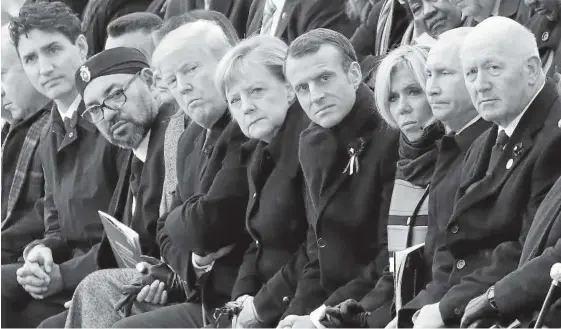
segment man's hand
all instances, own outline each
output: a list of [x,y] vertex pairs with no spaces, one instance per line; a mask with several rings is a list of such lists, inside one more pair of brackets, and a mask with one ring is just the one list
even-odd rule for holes
[[200,256],[193,253],[193,257],[196,264],[202,267],[206,266],[223,257],[230,253],[233,249],[235,245],[233,244],[228,246],[227,246],[205,256]]
[[238,301],[242,301],[241,311],[234,319],[232,324],[232,328],[259,328],[264,327],[262,323],[258,320],[256,311],[253,303],[254,297],[249,295],[245,295],[237,299]]
[[440,313],[439,306],[439,302],[434,304],[426,305],[420,311],[418,316],[414,322],[414,328],[441,328],[445,327]]
[[47,247],[43,245],[37,245],[31,249],[27,255],[25,259],[25,263],[36,263],[44,269],[45,273],[50,274],[52,268],[54,263],[51,250]]
[[53,263],[52,268],[50,275],[50,282],[48,288],[46,292],[42,294],[42,298],[46,298],[56,294],[64,290],[64,284],[59,265],[58,264],[54,264]]
[[42,294],[48,290],[48,286],[50,282],[50,276],[44,272],[42,268],[36,263],[26,263],[16,271],[16,275],[17,281],[23,288],[26,291],[35,299],[42,299]]
[[277,328],[315,328],[314,324],[313,324],[309,315],[304,316],[290,315],[285,318],[279,322]]
[[147,303],[164,305],[167,303],[168,295],[167,290],[166,292],[164,283],[159,281],[160,280],[156,280],[150,285],[144,286],[137,296],[137,301]]
[[461,323],[461,328],[466,328],[478,320],[484,319],[493,318],[497,317],[497,311],[494,310],[489,301],[487,297],[487,293],[485,293],[471,300],[466,307]]

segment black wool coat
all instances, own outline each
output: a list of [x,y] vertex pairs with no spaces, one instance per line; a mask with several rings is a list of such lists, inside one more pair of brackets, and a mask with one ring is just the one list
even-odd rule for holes
[[[200,301],[202,291],[204,295],[203,303],[208,308],[218,307],[230,300],[232,290],[243,255],[249,243],[249,237],[245,230],[245,215],[248,197],[247,168],[241,157],[242,146],[247,140],[236,123],[232,121],[226,112],[223,117],[216,123],[206,143],[207,131],[195,123],[189,125],[179,140],[177,163],[178,185],[171,211],[158,220],[157,237],[162,256],[166,262],[180,276],[187,291],[189,301]],[[192,263],[191,252],[203,256],[231,244],[235,245],[234,249],[227,255],[217,260],[209,273],[201,278],[204,282],[197,279]]]
[[[495,125],[476,140],[466,155],[459,188],[456,195],[453,213],[444,230],[440,233],[446,252],[440,263],[434,263],[433,268],[444,272],[433,271],[433,277],[443,277],[442,283],[446,292],[439,303],[440,311],[445,324],[449,326],[458,325],[468,302],[473,298],[480,295],[496,282],[517,268],[521,253],[523,242],[537,210],[541,202],[561,173],[561,169],[558,165],[561,155],[558,151],[561,146],[561,130],[556,126],[561,114],[561,104],[554,84],[548,82],[522,117],[501,155],[497,165],[491,173],[486,176],[491,150],[496,141],[499,128]],[[414,300],[403,308],[403,318],[407,318],[420,306]]]

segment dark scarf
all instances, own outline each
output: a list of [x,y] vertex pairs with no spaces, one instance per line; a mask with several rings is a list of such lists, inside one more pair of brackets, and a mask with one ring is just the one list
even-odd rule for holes
[[438,154],[438,151],[435,142],[443,137],[445,132],[444,128],[439,121],[428,126],[424,129],[422,137],[417,142],[410,142],[404,134],[400,134],[399,147],[398,151],[399,157],[397,164],[396,179],[402,179],[416,185],[425,187],[429,184],[432,177]]

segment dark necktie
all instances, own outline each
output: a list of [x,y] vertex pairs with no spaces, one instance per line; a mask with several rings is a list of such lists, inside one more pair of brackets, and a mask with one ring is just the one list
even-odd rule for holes
[[502,152],[507,143],[508,143],[509,139],[508,135],[506,134],[504,130],[501,130],[498,135],[497,138],[496,142],[492,149],[488,168],[486,174],[489,175],[494,169],[496,167]]
[[139,159],[135,156],[134,155],[131,164],[130,187],[131,192],[133,196],[136,200],[138,203],[138,197],[140,185],[142,171],[144,163]]

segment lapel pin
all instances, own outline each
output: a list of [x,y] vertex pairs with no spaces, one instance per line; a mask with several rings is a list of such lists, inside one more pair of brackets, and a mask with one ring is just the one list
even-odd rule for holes
[[513,165],[513,161],[514,163],[513,159],[509,159],[506,165],[506,169],[510,169]]
[[541,37],[541,40],[545,42],[546,41],[549,39],[549,34],[547,31],[543,33]]
[[343,172],[344,173],[348,173],[351,177],[356,171],[358,174],[359,168],[359,163],[358,159],[361,153],[363,152],[365,143],[362,137],[356,141],[349,144],[349,148],[347,152],[350,157],[348,162]]
[[286,14],[284,11],[281,16],[281,19],[285,19],[286,15]]
[[514,145],[513,150],[513,156],[516,157],[520,156],[522,153],[524,149],[523,145],[522,143],[518,143]]

